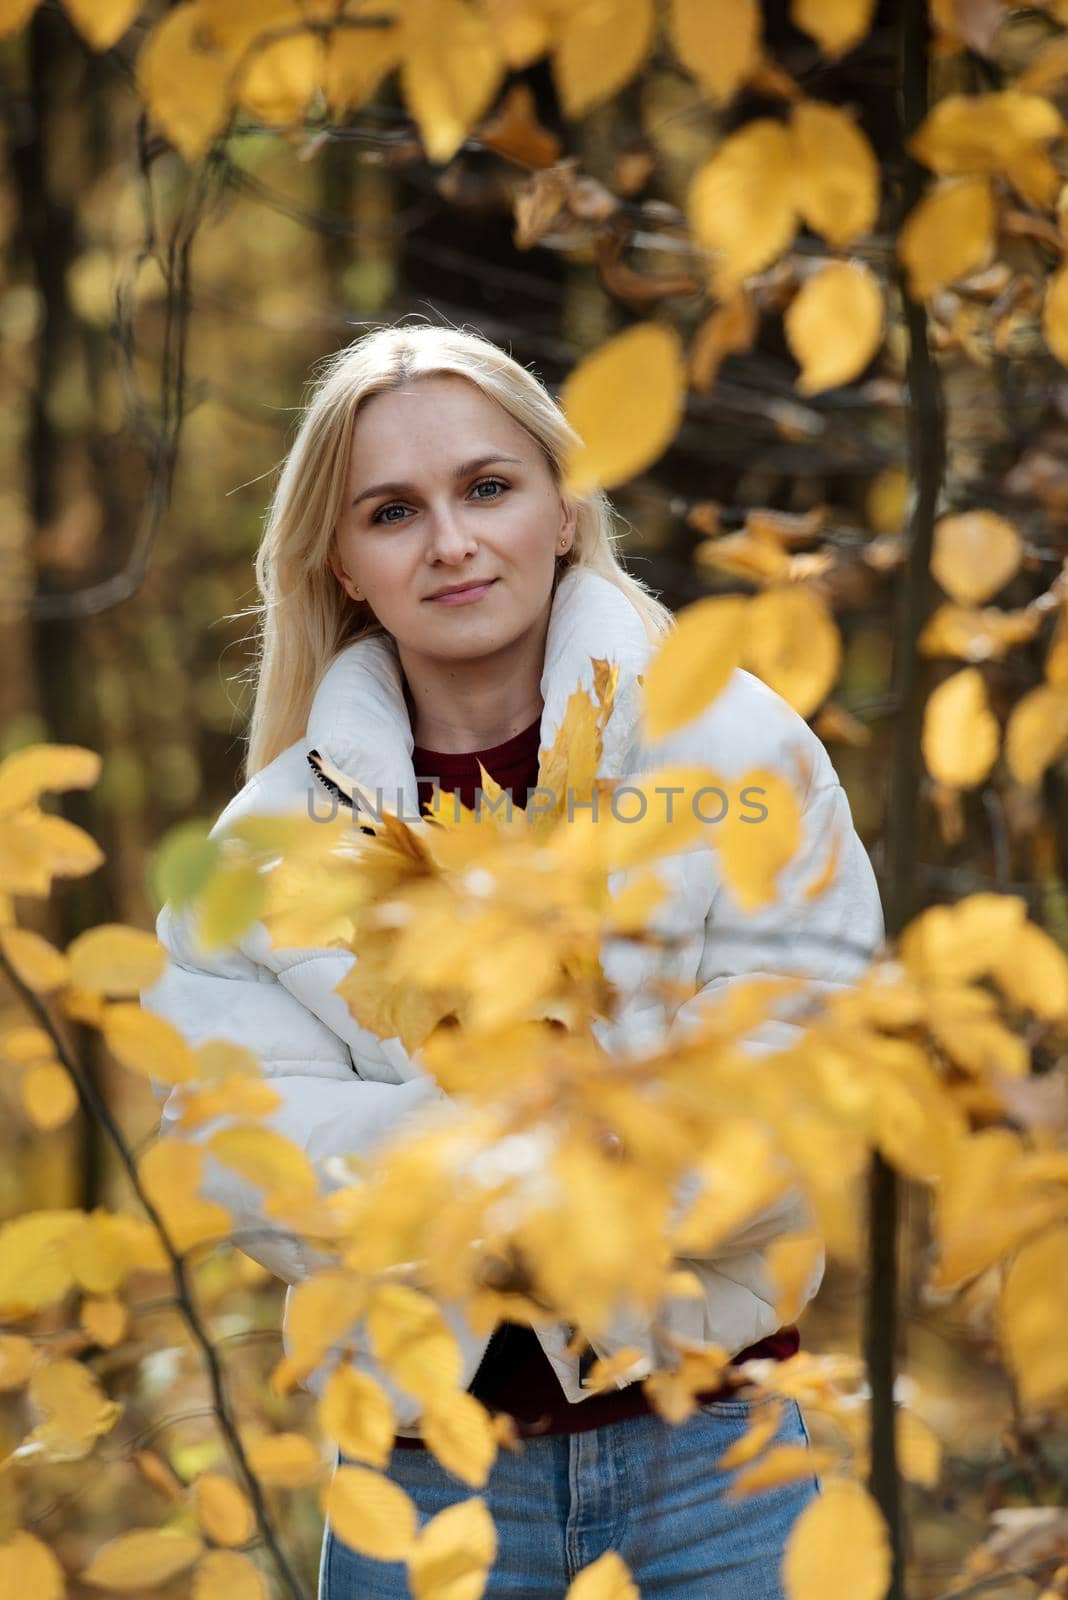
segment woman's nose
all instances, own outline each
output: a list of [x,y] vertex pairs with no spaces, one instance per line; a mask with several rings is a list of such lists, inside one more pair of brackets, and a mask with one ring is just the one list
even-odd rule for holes
[[474,546],[474,539],[470,532],[465,529],[462,518],[452,507],[441,509],[435,509],[429,518],[431,548],[435,553],[447,555],[466,552]]

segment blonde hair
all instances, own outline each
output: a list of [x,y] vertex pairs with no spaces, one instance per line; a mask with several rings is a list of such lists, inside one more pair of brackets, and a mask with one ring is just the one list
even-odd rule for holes
[[[355,418],[369,396],[396,389],[418,377],[450,374],[465,378],[498,403],[540,445],[558,486],[566,454],[581,440],[541,381],[485,336],[467,329],[421,324],[378,326],[323,360],[271,500],[254,570],[262,603],[241,614],[257,616],[253,665],[240,675],[256,684],[243,769],[246,782],[304,735],[313,696],[325,671],[343,648],[360,638],[385,632],[363,601],[352,601],[326,563],[332,537],[344,503]],[[640,616],[654,644],[674,625],[673,612],[621,566],[616,554],[615,512],[603,490],[576,498],[577,523],[572,549],[560,559],[557,576],[575,564],[593,570],[619,588]]]

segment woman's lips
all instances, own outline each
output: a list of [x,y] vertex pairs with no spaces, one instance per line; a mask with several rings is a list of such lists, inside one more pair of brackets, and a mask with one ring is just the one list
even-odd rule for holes
[[446,605],[454,605],[476,601],[486,594],[497,580],[493,579],[484,584],[474,587],[434,597],[430,597],[431,603]]

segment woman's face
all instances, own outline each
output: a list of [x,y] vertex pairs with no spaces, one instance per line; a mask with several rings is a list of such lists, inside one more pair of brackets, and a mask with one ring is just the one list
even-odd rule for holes
[[[366,601],[403,652],[445,659],[469,659],[505,649],[548,616],[556,559],[572,547],[575,514],[564,503],[542,452],[505,410],[464,379],[450,375],[419,378],[402,389],[375,395],[363,405],[356,419],[347,488],[328,563],[349,595]],[[489,585],[466,599],[434,599],[442,589],[477,582]]]

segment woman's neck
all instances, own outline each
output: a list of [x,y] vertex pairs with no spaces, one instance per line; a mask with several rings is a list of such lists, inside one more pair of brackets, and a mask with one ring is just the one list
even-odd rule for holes
[[492,705],[457,707],[453,714],[420,717],[410,695],[406,690],[414,741],[417,747],[442,753],[464,754],[493,748],[513,738],[540,717],[544,707],[540,692],[524,705],[512,710]]
[[496,747],[528,728],[541,715],[544,704],[540,689],[544,666],[545,638],[534,635],[519,642],[523,648],[499,652],[495,660],[442,661],[401,655],[405,696],[416,747],[443,753],[463,754]]

